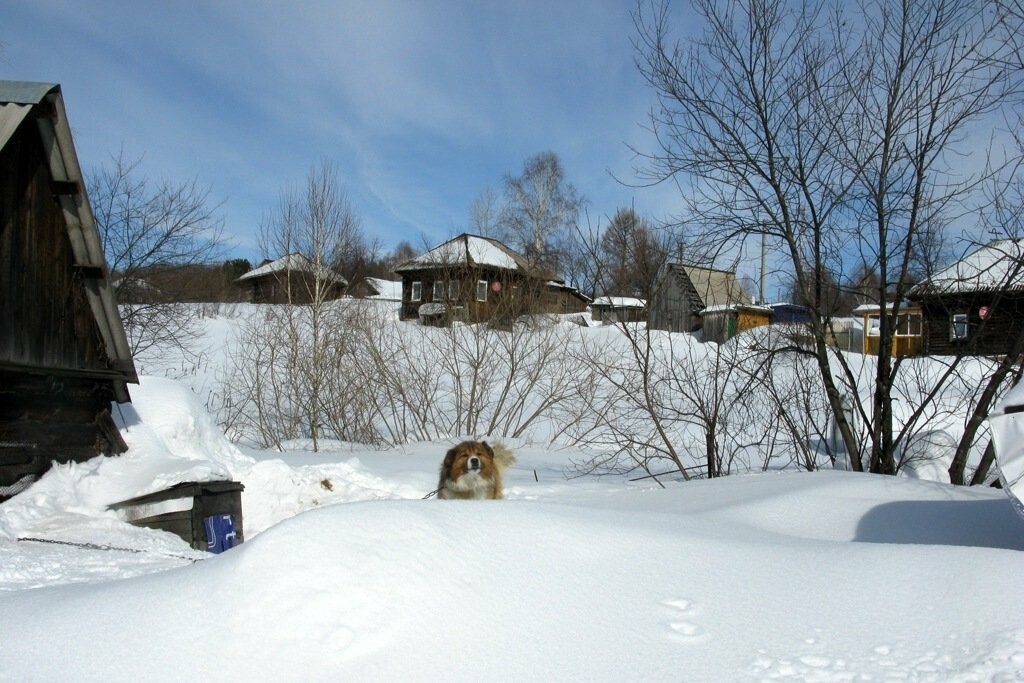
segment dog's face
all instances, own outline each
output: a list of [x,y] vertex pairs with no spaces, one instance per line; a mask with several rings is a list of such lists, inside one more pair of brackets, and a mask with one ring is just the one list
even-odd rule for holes
[[490,445],[482,441],[465,441],[455,446],[448,451],[441,467],[439,486],[439,498],[502,498],[501,485],[501,474],[495,459],[494,453]]
[[450,479],[455,481],[464,476],[478,477],[489,480],[494,473],[495,467],[493,449],[485,442],[477,441],[465,441],[450,449],[446,455],[445,466]]

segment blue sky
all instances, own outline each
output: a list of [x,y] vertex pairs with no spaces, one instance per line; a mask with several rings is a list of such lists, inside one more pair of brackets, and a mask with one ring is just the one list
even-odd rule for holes
[[219,201],[233,255],[256,260],[258,225],[276,204],[284,186],[301,184],[310,168],[325,159],[334,165],[367,234],[391,247],[401,240],[435,243],[468,227],[470,204],[486,185],[499,190],[504,173],[518,173],[527,157],[551,149],[563,159],[568,179],[589,199],[590,221],[605,221],[620,206],[634,205],[644,216],[659,217],[678,208],[677,191],[670,187],[640,188],[623,186],[611,176],[632,180],[633,155],[626,143],[648,149],[654,141],[642,127],[653,98],[633,63],[631,1],[589,0],[490,3],[449,1],[279,2],[220,0],[208,3],[9,0],[0,5],[0,79],[61,83],[81,162],[86,171],[104,164],[123,147],[129,158],[144,157],[142,169],[153,179],[197,180]]

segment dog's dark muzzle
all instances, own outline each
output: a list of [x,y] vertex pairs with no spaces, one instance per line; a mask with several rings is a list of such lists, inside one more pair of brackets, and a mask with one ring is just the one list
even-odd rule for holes
[[479,457],[470,457],[467,462],[467,470],[470,472],[479,472],[482,468],[482,463]]

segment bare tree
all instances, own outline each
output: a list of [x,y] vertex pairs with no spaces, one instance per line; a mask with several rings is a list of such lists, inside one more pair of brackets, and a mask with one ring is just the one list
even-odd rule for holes
[[[216,215],[220,205],[213,204],[209,192],[193,180],[178,184],[167,181],[151,182],[141,169],[141,159],[129,160],[122,149],[109,165],[95,170],[88,178],[88,194],[108,262],[114,277],[115,292],[122,307],[122,316],[133,354],[157,348],[172,348],[191,356],[197,333],[195,311],[184,303],[191,301],[192,282],[188,276],[188,267],[206,264],[217,258],[222,247],[222,219]],[[173,272],[180,276],[168,277]]]
[[[792,269],[796,283],[809,301],[824,301],[829,270],[845,279],[843,263],[871,263],[879,274],[877,301],[893,303],[892,317],[882,315],[869,398],[857,390],[860,378],[844,357],[829,348],[831,317],[824,311],[812,317],[813,355],[852,468],[894,474],[899,435],[910,427],[894,424],[891,389],[901,361],[892,356],[894,328],[920,241],[930,232],[963,216],[988,171],[967,172],[953,161],[977,144],[966,139],[973,126],[1005,105],[1017,85],[1020,71],[1008,68],[1007,16],[989,4],[957,0],[864,2],[849,16],[839,3],[762,0],[755,2],[696,0],[694,6],[706,30],[685,49],[671,40],[668,5],[638,9],[636,46],[641,70],[659,97],[650,122],[660,150],[647,158],[643,171],[651,180],[678,180],[706,243],[723,251],[750,237],[767,238]],[[844,396],[853,398],[869,438],[866,453],[844,407]]]
[[506,175],[504,185],[505,201],[500,219],[501,231],[510,245],[526,256],[532,264],[560,273],[566,242],[570,239],[584,200],[573,185],[566,179],[561,160],[554,152],[547,151],[532,157],[525,162],[522,173],[518,176]]
[[308,173],[304,188],[284,190],[276,211],[262,229],[264,249],[268,254],[286,256],[285,269],[281,276],[290,304],[273,311],[265,323],[268,333],[273,333],[271,344],[279,345],[285,361],[282,371],[288,379],[283,386],[287,389],[290,409],[301,413],[307,437],[312,440],[313,450],[318,450],[323,426],[329,420],[325,415],[331,373],[342,350],[345,332],[334,303],[340,276],[334,266],[364,243],[358,221],[332,167],[324,161]]
[[603,281],[605,293],[648,298],[659,270],[667,257],[667,249],[650,224],[630,208],[620,208],[615,213],[601,237],[601,260],[604,265],[604,276]]
[[499,204],[499,197],[492,187],[486,185],[475,198],[470,208],[470,224],[472,232],[481,236],[491,236],[497,231],[501,212],[501,208]]

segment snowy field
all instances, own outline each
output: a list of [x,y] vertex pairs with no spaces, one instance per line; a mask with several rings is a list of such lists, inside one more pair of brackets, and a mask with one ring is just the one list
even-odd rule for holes
[[[836,471],[753,474],[693,482],[630,481],[626,476],[574,476],[567,464],[584,453],[509,439],[520,461],[506,476],[506,501],[423,501],[436,486],[438,465],[452,438],[384,450],[337,443],[318,453],[297,449],[284,453],[236,447],[222,435],[192,385],[146,376],[118,418],[130,450],[123,456],[56,468],[29,490],[0,506],[0,681],[111,681],[666,680],[843,680],[1024,681],[1024,523],[1002,491]],[[183,480],[227,477],[243,481],[246,543],[219,556],[195,552],[174,535],[129,526],[105,506]]]

